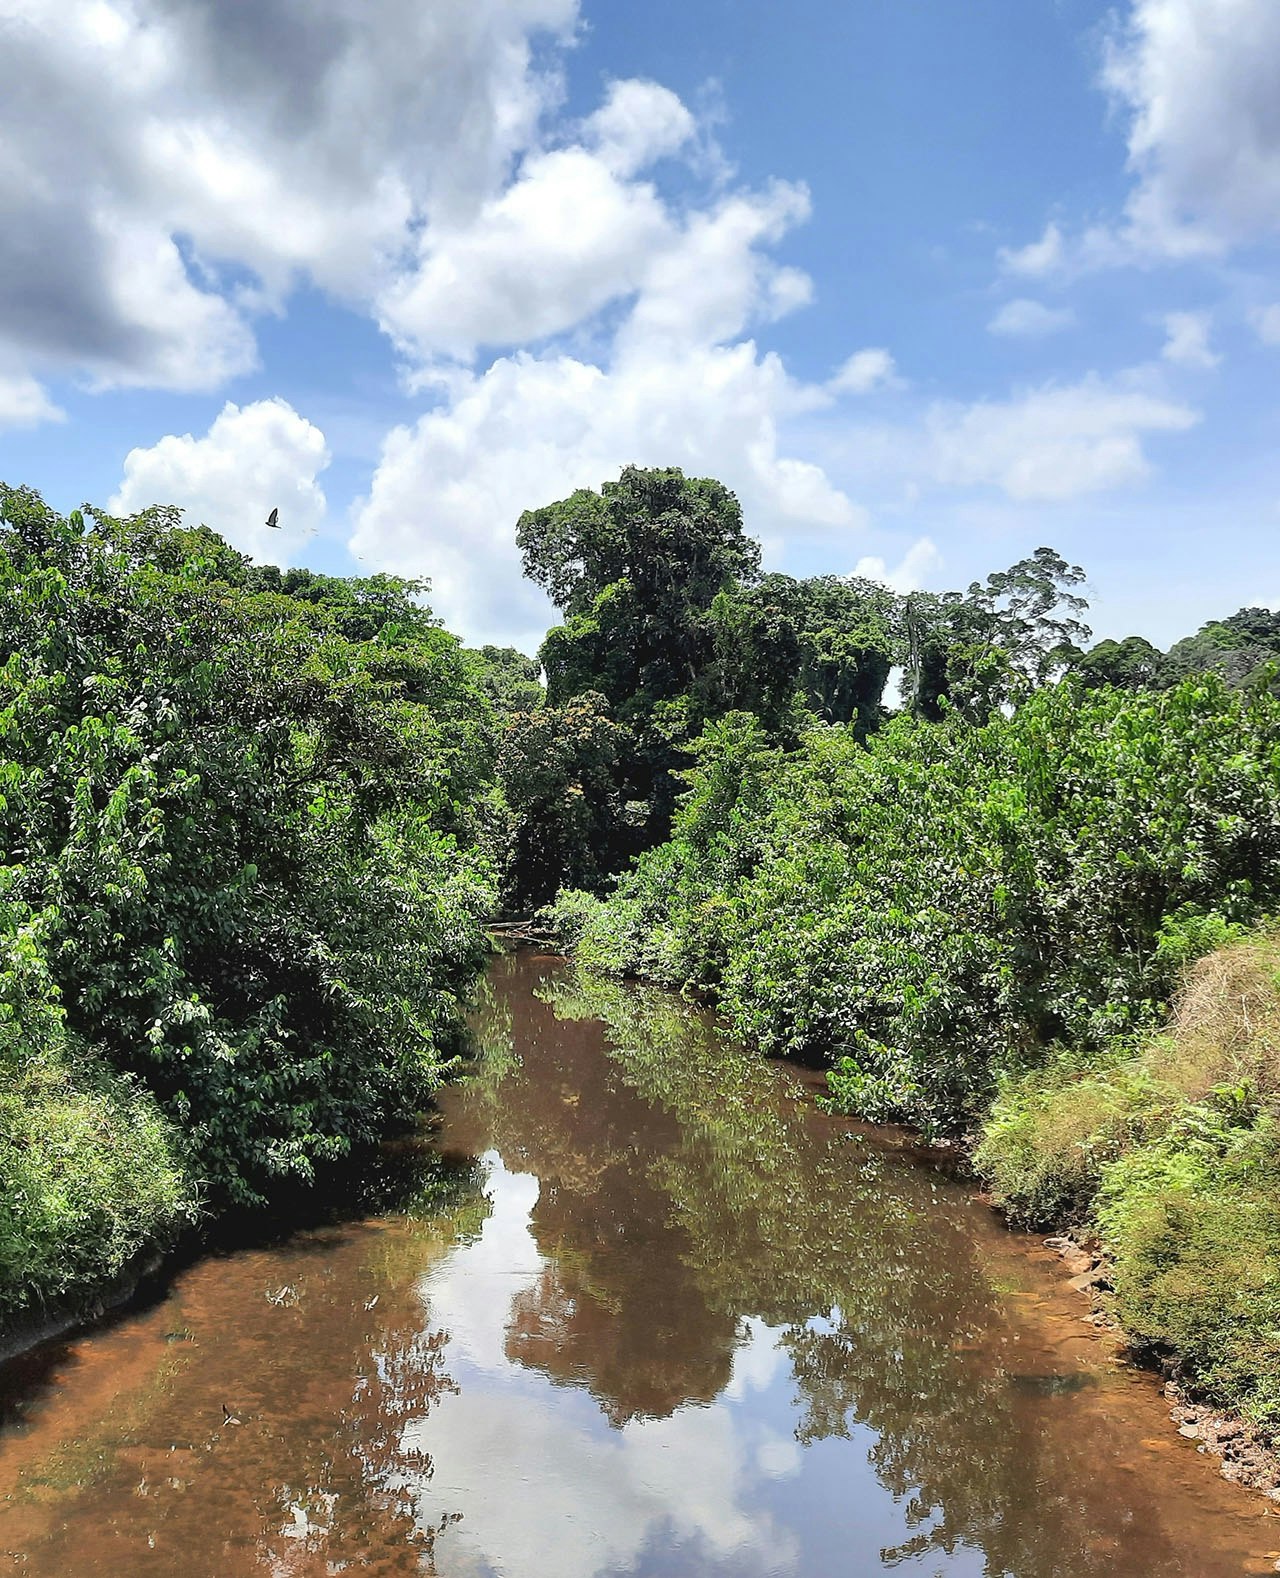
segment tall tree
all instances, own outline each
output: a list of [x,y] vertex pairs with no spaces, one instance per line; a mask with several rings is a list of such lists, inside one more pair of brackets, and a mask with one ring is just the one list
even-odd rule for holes
[[755,584],[721,594],[713,607],[717,647],[712,692],[702,710],[706,716],[732,709],[753,712],[775,736],[786,733],[798,705],[827,723],[853,723],[860,737],[865,737],[878,721],[883,692],[893,661],[898,599],[886,587],[860,578],[829,575],[803,580],[771,573]]
[[1107,686],[1128,690],[1160,688],[1165,674],[1166,662],[1164,654],[1143,637],[1132,635],[1120,641],[1109,639],[1098,643],[1073,663],[1073,670],[1085,684],[1092,688]]
[[566,616],[566,624],[551,633],[542,651],[550,704],[558,705],[589,687],[602,692],[623,722],[642,722],[657,704],[688,692],[712,656],[713,641],[709,613],[716,595],[737,581],[752,581],[759,573],[759,546],[744,534],[740,507],[734,494],[714,479],[686,478],[680,468],[646,469],[630,466],[598,492],[583,488],[563,500],[523,513],[516,528],[526,575],[545,589]]
[[926,720],[940,717],[944,702],[980,722],[999,706],[1023,697],[1069,665],[1091,633],[1081,618],[1089,604],[1075,589],[1086,580],[1082,568],[1070,564],[1054,550],[1043,546],[1008,569],[990,574],[985,583],[973,582],[966,593],[913,594],[905,600],[902,623],[902,653],[909,710]]

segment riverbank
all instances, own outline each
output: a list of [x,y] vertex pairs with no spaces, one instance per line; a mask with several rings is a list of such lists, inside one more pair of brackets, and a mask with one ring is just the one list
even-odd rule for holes
[[1163,1395],[1170,1405],[1170,1424],[1182,1438],[1196,1441],[1201,1451],[1217,1460],[1221,1476],[1229,1482],[1260,1492],[1273,1501],[1280,1501],[1280,1453],[1272,1436],[1247,1422],[1239,1412],[1215,1407],[1170,1373],[1177,1365],[1176,1354],[1159,1354],[1146,1347],[1136,1348],[1117,1318],[1112,1300],[1112,1265],[1100,1243],[1089,1235],[1063,1232],[1044,1239],[1044,1244],[1060,1256],[1069,1284],[1091,1308],[1087,1319],[1096,1327],[1113,1335],[1125,1348],[1138,1367],[1157,1370],[1163,1378]]
[[34,1343],[128,1297],[146,1266],[157,1263],[198,1216],[201,1192],[180,1133],[149,1092],[69,1040],[58,1016],[28,1012],[22,1020],[0,1019],[0,1355]]
[[1086,1058],[1068,1056],[1003,1082],[976,1146],[974,1163],[1014,1225],[1066,1234],[1065,1248],[1105,1316],[1113,1318],[1138,1356],[1164,1372],[1179,1427],[1222,1457],[1224,1474],[1280,1495],[1280,1136],[1276,1126],[1280,1088],[1280,938],[1268,931],[1209,954],[1189,968],[1167,1030]]

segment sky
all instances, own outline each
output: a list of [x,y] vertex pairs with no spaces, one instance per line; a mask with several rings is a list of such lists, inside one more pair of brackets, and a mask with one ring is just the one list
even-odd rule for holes
[[254,556],[336,572],[426,576],[436,612],[465,639],[535,648],[555,613],[521,574],[513,533],[521,511],[601,483],[632,462],[718,477],[734,489],[771,570],[873,574],[902,589],[962,587],[1048,543],[1088,571],[1095,635],[1142,634],[1163,645],[1244,604],[1280,605],[1280,3],[1261,0],[646,0],[0,0],[0,479],[35,486],[60,510],[88,501],[121,513],[173,502]]

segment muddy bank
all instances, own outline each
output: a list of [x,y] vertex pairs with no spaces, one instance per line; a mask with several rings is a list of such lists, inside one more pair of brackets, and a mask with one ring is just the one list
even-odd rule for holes
[[1280,1503],[1280,1454],[1273,1441],[1240,1416],[1207,1403],[1179,1376],[1176,1356],[1134,1344],[1116,1318],[1107,1298],[1111,1289],[1109,1263],[1096,1240],[1084,1235],[1059,1234],[1043,1239],[1044,1245],[1059,1256],[1071,1287],[1089,1307],[1088,1322],[1114,1338],[1134,1367],[1160,1377],[1172,1427],[1180,1436],[1198,1444],[1198,1450],[1216,1460],[1223,1478],[1261,1493]]

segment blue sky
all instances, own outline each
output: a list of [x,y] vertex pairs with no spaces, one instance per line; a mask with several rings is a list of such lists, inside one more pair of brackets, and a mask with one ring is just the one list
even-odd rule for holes
[[[263,0],[0,0],[0,46],[11,63],[0,126],[0,477],[37,486],[56,504],[177,502],[248,551],[340,571],[385,569],[431,577],[437,611],[465,636],[534,646],[552,614],[520,576],[513,526],[521,509],[601,481],[631,460],[720,476],[737,490],[771,568],[883,574],[900,586],[959,586],[1048,542],[1089,570],[1097,634],[1140,632],[1163,644],[1246,601],[1280,605],[1280,8],[1271,0],[791,0],[654,0],[642,7],[574,0]],[[276,504],[286,530],[269,535],[261,522]]]

